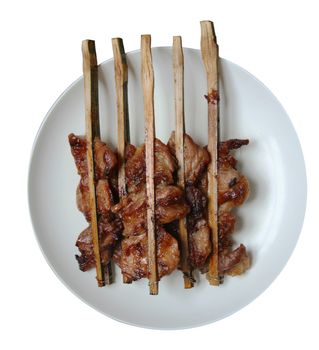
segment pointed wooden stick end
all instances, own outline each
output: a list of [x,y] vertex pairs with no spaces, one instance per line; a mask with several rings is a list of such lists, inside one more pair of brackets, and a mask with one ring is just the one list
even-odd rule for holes
[[193,277],[189,274],[184,273],[184,287],[185,289],[189,289],[194,287],[194,283],[195,281]]
[[158,295],[158,283],[157,281],[155,282],[151,282],[149,283],[149,287],[150,295]]

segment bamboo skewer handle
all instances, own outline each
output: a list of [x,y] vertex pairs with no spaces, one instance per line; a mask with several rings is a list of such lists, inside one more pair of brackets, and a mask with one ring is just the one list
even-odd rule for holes
[[118,131],[118,145],[119,167],[118,184],[120,197],[127,194],[126,188],[125,175],[125,152],[126,144],[130,142],[129,124],[128,103],[128,94],[127,90],[128,78],[128,71],[123,41],[121,38],[113,38],[112,41],[114,60],[115,78],[117,98]]
[[[120,199],[127,194],[125,170],[125,154],[126,146],[130,141],[129,119],[128,100],[128,70],[123,42],[122,38],[113,38],[112,42],[114,61],[115,80],[117,100],[117,109],[118,131],[118,163],[119,161],[118,170],[118,183],[119,197]],[[123,273],[123,283],[130,283],[127,277]]]
[[207,274],[207,278],[210,284],[216,286],[220,284],[220,279],[218,271],[218,153],[219,131],[219,109],[218,102],[219,98],[218,91],[218,47],[214,30],[213,22],[209,21],[201,21],[201,49],[202,57],[206,71],[207,77],[207,87],[208,93],[206,97],[208,104],[208,150],[211,157],[211,161],[208,167],[208,216],[212,239],[212,247],[213,249],[209,265],[209,270]]
[[89,194],[91,217],[91,222],[93,247],[96,265],[96,271],[98,284],[99,288],[105,285],[103,270],[100,253],[99,242],[97,208],[95,185],[94,153],[94,139],[100,136],[98,103],[98,80],[97,63],[95,47],[95,42],[91,40],[84,40],[82,43],[83,67],[84,81],[85,103],[86,134],[87,148],[87,162],[88,172]]
[[[176,159],[179,165],[178,174],[178,185],[185,191],[184,157],[184,135],[185,131],[184,114],[184,61],[182,45],[182,40],[180,36],[173,36],[173,65],[174,83],[175,115],[176,119],[175,134]],[[181,247],[181,269],[184,275],[184,288],[193,288],[193,283],[192,272],[189,263],[189,253],[188,236],[186,218],[179,219],[179,232]]]
[[154,109],[154,75],[152,62],[151,45],[151,35],[141,35],[141,64],[142,82],[144,98],[145,137],[146,169],[146,182],[147,204],[147,220],[148,242],[148,271],[150,294],[154,295],[158,294],[158,287],[156,245],[156,237],[155,232],[156,228],[155,217],[155,196],[154,173],[155,169],[154,148],[155,132]]

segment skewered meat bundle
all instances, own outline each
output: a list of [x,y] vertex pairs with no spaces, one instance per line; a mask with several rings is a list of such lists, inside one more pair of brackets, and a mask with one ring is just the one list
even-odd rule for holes
[[[128,195],[122,197],[119,203],[112,208],[113,212],[119,215],[122,220],[124,228],[123,235],[124,237],[115,254],[114,259],[119,265],[128,282],[142,278],[147,276],[148,271],[146,211],[147,205],[145,183],[145,144],[136,149],[132,144],[128,146],[126,165],[126,181],[128,189]],[[189,212],[189,208],[186,203],[181,189],[174,185],[173,173],[176,169],[176,163],[169,151],[167,146],[157,139],[155,139],[155,176],[156,194],[155,213],[156,217],[157,261],[157,266],[159,278],[170,273],[178,267],[180,253],[177,240],[169,233],[164,229],[163,225],[183,217]]]
[[[111,211],[111,207],[117,197],[117,159],[115,153],[104,143],[100,139],[95,139],[94,144],[95,167],[98,222],[100,245],[101,261],[105,267],[111,259],[116,242],[119,240],[122,229],[122,221]],[[78,209],[82,212],[89,223],[91,222],[90,211],[87,162],[87,148],[85,138],[76,136],[73,134],[69,134],[69,143],[71,147],[71,151],[74,158],[78,173],[81,177],[79,184],[76,191],[76,198]],[[95,266],[95,261],[92,238],[91,224],[85,230],[81,232],[77,240],[76,245],[80,251],[80,255],[76,255],[76,258],[82,271],[86,271]]]
[[208,147],[199,146],[185,131],[184,110],[184,61],[181,37],[175,36],[173,40],[173,73],[174,77],[175,129],[166,145],[155,137],[154,92],[154,76],[150,35],[141,35],[141,68],[144,103],[145,143],[138,147],[130,144],[128,105],[128,70],[123,42],[120,38],[112,38],[117,104],[118,138],[117,153],[100,140],[98,101],[98,72],[94,41],[86,40],[82,43],[86,115],[86,138],[69,134],[69,142],[80,179],[76,192],[77,207],[84,215],[90,225],[79,235],[76,244],[81,254],[76,257],[82,272],[95,266],[99,286],[112,283],[112,260],[120,267],[125,284],[145,277],[149,279],[150,294],[158,295],[158,280],[178,268],[183,272],[184,288],[192,288],[194,284],[193,271],[197,269],[206,274],[209,283],[216,286],[221,283],[224,275],[238,276],[250,267],[250,258],[243,243],[233,250],[234,243],[231,236],[234,231],[236,218],[231,210],[245,201],[250,193],[248,179],[236,170],[236,160],[230,152],[248,144],[248,140],[233,139],[221,143],[219,139],[219,54],[213,23],[209,21],[201,21],[201,51],[207,77]]
[[219,240],[219,262],[218,267],[220,274],[226,274],[234,276],[239,275],[246,271],[250,265],[250,259],[246,251],[246,247],[242,244],[236,249],[232,250],[233,243],[230,235],[234,232],[235,224],[235,215],[231,212],[234,207],[241,205],[248,198],[250,190],[247,178],[241,174],[236,169],[236,159],[230,153],[231,150],[237,149],[244,145],[248,144],[250,140],[244,140],[232,139],[227,141],[219,143],[219,150],[218,165],[219,169],[218,184],[219,191],[218,194],[218,203],[219,207],[218,216],[219,220],[218,222],[219,228],[218,232]]
[[[233,240],[232,242],[231,235],[234,231],[236,219],[234,215],[231,211],[234,207],[241,205],[247,198],[249,194],[249,184],[247,178],[240,174],[236,169],[236,160],[230,153],[231,150],[240,148],[243,145],[247,145],[249,141],[237,139],[219,143],[219,153],[218,164],[219,170],[218,183],[219,187],[218,198],[219,210],[218,214],[219,256],[219,270],[220,274],[238,275],[244,272],[250,265],[250,261],[245,246],[241,244],[237,249],[232,250]],[[189,262],[194,269],[205,270],[207,261],[211,251],[210,230],[207,221],[207,166],[210,160],[207,150],[197,145],[189,135],[185,134],[184,143],[185,174],[186,186],[186,199],[187,203],[190,207],[190,212],[187,216],[187,227],[189,235]],[[169,140],[168,145],[171,152],[175,154],[175,133],[173,132]]]
[[[173,131],[167,146],[157,139],[155,141],[155,153],[156,217],[158,225],[156,230],[158,246],[157,251],[159,277],[169,274],[178,266],[180,256],[177,239],[163,227],[187,215],[187,227],[189,235],[189,261],[193,269],[205,270],[207,261],[211,251],[210,231],[207,221],[207,168],[210,158],[206,149],[197,145],[189,135],[185,134],[184,154],[185,160],[186,199],[180,188],[175,186],[174,176],[177,166],[175,158],[175,135]],[[137,148],[130,144],[127,148],[125,169],[128,195],[124,196],[119,203],[114,205],[117,197],[117,159],[115,153],[104,143],[97,139],[94,144],[96,164],[96,188],[101,257],[103,265],[107,264],[110,260],[117,242],[123,237],[114,254],[113,259],[120,267],[130,282],[147,276],[147,240],[146,217],[145,164],[145,144]],[[249,195],[249,184],[246,178],[236,170],[236,160],[229,152],[248,144],[248,140],[230,140],[219,143],[219,191],[218,195],[219,213],[219,270],[220,274],[238,275],[244,272],[251,264],[245,246],[241,244],[237,249],[232,250],[233,243],[231,236],[235,227],[236,218],[232,212],[233,208],[242,204]],[[76,193],[78,209],[83,213],[88,222],[90,222],[89,198],[87,182],[86,149],[86,140],[70,133],[69,142],[78,172],[81,177]],[[81,255],[76,256],[81,270],[86,271],[95,265],[90,226],[81,232],[76,243]]]
[[[185,190],[187,203],[190,207],[190,212],[187,217],[187,227],[189,238],[189,262],[193,269],[204,269],[206,261],[211,252],[210,231],[207,221],[207,193],[205,188],[203,192],[201,184],[206,181],[207,170],[207,166],[210,160],[207,150],[197,145],[189,135],[185,134],[184,141],[185,184]],[[168,146],[172,154],[175,154],[175,132],[173,132],[168,142]]]

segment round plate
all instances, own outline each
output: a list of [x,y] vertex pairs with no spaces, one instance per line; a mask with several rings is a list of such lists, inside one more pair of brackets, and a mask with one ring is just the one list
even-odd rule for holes
[[[187,290],[183,289],[183,280],[180,270],[160,280],[158,296],[150,296],[146,278],[127,286],[123,284],[120,271],[116,270],[115,284],[101,288],[97,287],[94,270],[84,273],[79,270],[74,256],[77,252],[75,244],[78,235],[87,225],[82,214],[76,209],[75,192],[79,179],[70,150],[67,137],[70,132],[83,135],[85,129],[83,79],[79,79],[64,92],[49,111],[36,137],[31,160],[29,175],[29,204],[34,229],[42,251],[51,267],[68,288],[85,302],[106,315],[120,321],[141,327],[164,329],[176,329],[192,327],[210,323],[234,313],[252,301],[268,287],[284,267],[297,241],[303,220],[306,202],[306,179],[304,162],[298,138],[288,117],[280,104],[268,89],[248,72],[227,60],[221,59],[220,70],[220,97],[221,139],[236,138],[249,138],[250,144],[235,152],[239,170],[247,176],[251,185],[251,193],[247,202],[236,210],[237,226],[233,237],[237,244],[244,243],[252,256],[252,267],[241,277],[226,277],[224,284],[218,287],[209,286],[204,275],[195,274],[197,282],[194,288]],[[198,142],[204,146],[207,142],[207,103],[204,97],[206,90],[206,78],[199,50],[184,49],[185,63],[185,105],[186,131]],[[171,48],[153,48],[153,59],[155,78],[155,111],[157,136],[166,143],[175,124],[173,95],[172,58]],[[102,138],[116,148],[117,123],[113,60],[109,60],[99,66],[99,78],[100,115]],[[127,55],[129,70],[129,108],[131,128],[131,141],[136,145],[144,142],[143,101],[140,78],[140,52],[136,51]]]

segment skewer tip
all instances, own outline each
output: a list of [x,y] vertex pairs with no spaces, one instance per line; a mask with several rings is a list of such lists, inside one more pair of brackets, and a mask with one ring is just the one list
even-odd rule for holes
[[149,287],[150,295],[158,295],[158,283],[156,280],[155,282],[151,282],[149,283]]
[[142,34],[141,37],[141,46],[142,50],[145,49],[149,48],[151,45],[151,35],[149,34]]
[[199,22],[202,24],[213,24],[213,21],[209,20],[203,20]]
[[177,35],[178,36],[173,36],[173,42],[176,42],[174,41],[178,42],[182,42],[182,37]]
[[207,35],[212,35],[215,42],[216,40],[216,35],[214,25],[215,24],[211,21],[207,20],[202,20],[204,21],[200,21],[200,23],[202,35],[205,33]]
[[207,279],[210,285],[215,286],[219,286],[220,284],[220,278],[217,276],[207,276]]
[[108,285],[112,284],[113,282],[113,275],[112,266],[112,262],[109,262],[106,267],[105,270],[105,284]]
[[90,39],[86,39],[82,41],[82,51],[87,50],[90,52],[95,52],[95,41]]
[[96,278],[98,283],[98,287],[104,287],[105,285],[105,281],[102,279],[103,280]]
[[184,287],[185,289],[189,289],[194,287],[194,282],[195,282],[194,278],[190,275],[186,273],[184,273]]

